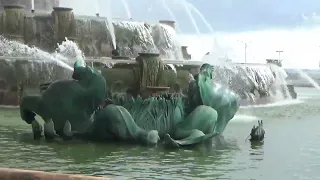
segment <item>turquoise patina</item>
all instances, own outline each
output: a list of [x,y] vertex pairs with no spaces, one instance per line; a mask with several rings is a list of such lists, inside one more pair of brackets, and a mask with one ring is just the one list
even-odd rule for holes
[[[22,119],[32,125],[35,137],[40,137],[42,129],[40,124],[35,119],[35,113],[43,118],[45,122],[44,130],[46,138],[53,138],[55,133],[65,138],[70,138],[74,132],[82,137],[88,138],[92,140],[112,140],[131,141],[147,145],[155,145],[163,138],[165,145],[172,147],[181,147],[199,144],[217,135],[222,133],[239,108],[237,95],[229,90],[220,86],[215,85],[212,81],[212,67],[206,63],[200,68],[200,73],[195,76],[195,80],[190,83],[189,88],[188,95],[184,96],[180,94],[164,94],[154,97],[143,98],[139,96],[133,97],[127,94],[112,94],[108,97],[106,82],[99,72],[87,66],[81,65],[79,61],[74,66],[73,80],[63,80],[52,83],[44,93],[40,96],[27,96],[23,98],[20,107]],[[108,103],[104,106],[100,106],[106,99],[108,99]]]

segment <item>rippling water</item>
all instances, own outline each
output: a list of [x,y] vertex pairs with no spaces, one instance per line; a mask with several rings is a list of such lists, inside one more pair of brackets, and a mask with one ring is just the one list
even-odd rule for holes
[[[224,138],[214,139],[214,147],[204,145],[191,150],[166,150],[160,147],[156,148],[148,148],[136,146],[119,144],[99,144],[76,141],[68,142],[58,141],[53,143],[32,140],[31,127],[20,120],[18,111],[14,109],[0,109],[0,167],[6,167],[30,169],[59,172],[74,173],[111,177],[118,179],[194,179],[198,178],[209,179],[256,179],[261,180],[280,179],[284,180],[305,179],[316,179],[320,178],[320,135],[320,93],[316,89],[306,88],[297,88],[299,99],[287,102],[283,102],[273,105],[241,108],[237,115],[228,126],[224,134]],[[263,119],[266,132],[266,138],[264,144],[251,144],[245,141],[253,125],[257,123],[257,119]]]

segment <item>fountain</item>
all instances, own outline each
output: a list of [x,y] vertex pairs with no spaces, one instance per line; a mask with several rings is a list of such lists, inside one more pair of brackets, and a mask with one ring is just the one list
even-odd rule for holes
[[[22,6],[6,6],[4,12],[0,13],[1,24],[0,33],[6,38],[0,38],[1,71],[0,76],[1,97],[13,97],[14,101],[0,99],[0,104],[15,105],[24,94],[39,93],[39,85],[41,90],[45,89],[51,81],[70,77],[71,69],[70,65],[77,59],[86,59],[87,63],[100,70],[107,80],[113,90],[117,92],[124,92],[141,93],[147,96],[165,92],[180,93],[186,90],[193,74],[198,74],[201,61],[192,61],[191,56],[187,51],[187,47],[179,44],[175,21],[169,20],[161,20],[157,23],[150,23],[138,21],[113,19],[111,12],[105,17],[106,12],[100,13],[96,0],[94,6],[94,13],[90,16],[78,15],[74,13],[72,8],[66,7],[54,7],[51,14],[38,13],[37,6],[37,1],[35,1],[35,10],[32,15],[28,14]],[[245,104],[255,103],[258,98],[278,97],[282,93],[285,98],[290,97],[286,91],[277,92],[285,82],[281,76],[273,77],[282,68],[276,68],[271,65],[243,64],[228,63],[223,65],[217,62],[215,66],[214,76],[215,82],[228,87],[237,93],[245,100]],[[190,4],[184,2],[187,11],[198,33],[200,32],[190,10],[194,11],[206,22],[203,16]],[[127,14],[131,16],[127,3],[123,1]],[[144,81],[153,77],[153,84]],[[280,78],[279,83],[274,83],[276,78]],[[213,31],[210,25],[206,23],[209,29]],[[139,67],[145,71],[138,72]],[[175,19],[171,11],[171,17]],[[142,85],[137,87],[137,83]],[[272,89],[276,89],[273,93]]]

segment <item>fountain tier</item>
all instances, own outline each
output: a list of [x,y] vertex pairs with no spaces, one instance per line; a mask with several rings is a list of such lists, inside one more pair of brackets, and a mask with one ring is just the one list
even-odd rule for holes
[[[139,58],[138,56],[137,60],[113,59],[109,58],[99,59],[86,59],[87,65],[91,65],[100,70],[103,75],[106,79],[112,93],[129,93],[135,95],[139,93],[151,93],[164,91],[168,91],[172,93],[186,93],[189,83],[193,79],[193,75],[199,72],[199,69],[202,63],[193,61],[182,61],[162,60],[163,68],[158,63],[144,63],[144,59],[149,62],[148,57]],[[0,102],[0,104],[12,105],[16,105],[22,95],[29,94],[40,93],[39,85],[52,82],[56,80],[71,78],[72,71],[60,67],[53,61],[32,60],[8,58],[6,59],[0,59],[1,64],[0,75],[0,89],[3,97]],[[275,75],[281,71],[280,67],[276,68],[272,65],[240,64],[231,64],[228,66],[220,66],[214,67],[214,81],[220,85],[227,86],[241,96],[242,99],[251,99],[253,104],[255,98],[271,98],[280,94],[285,98],[290,96],[285,84],[274,83],[284,81],[280,75],[280,81]],[[167,64],[173,64],[177,72],[175,73]],[[154,71],[150,72],[151,66],[159,70],[157,75]],[[5,97],[15,97],[10,100],[2,99]],[[141,66],[148,66],[147,70]],[[149,82],[145,80],[153,80]]]
[[160,53],[160,58],[181,59],[182,57],[181,46],[178,44],[174,28],[174,21],[162,21],[156,24],[149,24],[145,22],[140,22],[129,20],[112,20],[112,22],[107,18],[103,17],[87,16],[80,16],[74,15],[71,8],[55,7],[51,14],[41,13],[25,13],[23,6],[11,6],[5,6],[4,12],[0,12],[0,34],[11,40],[15,40],[30,46],[35,46],[48,52],[53,52],[58,44],[65,40],[65,38],[76,41],[80,48],[87,57],[111,57],[115,44],[119,55],[133,58],[137,57],[139,52],[152,53]]

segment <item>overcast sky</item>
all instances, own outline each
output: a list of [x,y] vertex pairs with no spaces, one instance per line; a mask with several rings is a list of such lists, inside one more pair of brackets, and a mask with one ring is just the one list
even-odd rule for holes
[[[235,61],[243,62],[244,58],[243,44],[238,41],[248,42],[247,54],[248,62],[257,62],[264,63],[266,58],[278,58],[278,54],[274,52],[279,49],[284,51],[281,56],[285,60],[283,65],[298,67],[318,68],[320,56],[319,52],[320,32],[320,0],[185,0],[88,0],[60,0],[61,6],[73,7],[75,14],[94,15],[98,10],[101,16],[106,16],[114,18],[129,19],[151,22],[155,22],[159,20],[176,20],[181,30],[181,34],[196,34],[195,39],[186,38],[185,45],[189,46],[193,53],[199,53],[200,56],[208,51],[214,50],[217,57],[224,56],[230,57]],[[204,33],[210,33],[210,28],[213,30],[216,44],[213,44],[212,38],[205,37],[199,41],[197,32]],[[204,22],[199,14],[202,14],[208,23]],[[192,5],[187,5],[186,1]]]

